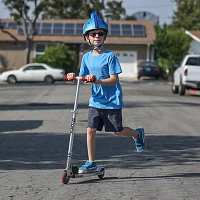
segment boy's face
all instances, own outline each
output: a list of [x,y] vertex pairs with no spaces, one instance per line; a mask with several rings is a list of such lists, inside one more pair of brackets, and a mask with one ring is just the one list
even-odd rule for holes
[[106,35],[105,31],[101,30],[102,29],[99,29],[91,31],[86,35],[86,41],[89,42],[94,45],[97,46],[101,45],[105,40],[106,39]]

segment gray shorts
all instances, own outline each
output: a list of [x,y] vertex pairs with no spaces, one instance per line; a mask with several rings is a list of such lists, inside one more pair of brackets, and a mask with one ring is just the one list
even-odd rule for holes
[[104,125],[105,132],[120,132],[123,130],[122,121],[122,109],[100,109],[92,107],[89,107],[88,118],[88,122],[87,127],[91,128],[95,128],[99,131],[102,131]]

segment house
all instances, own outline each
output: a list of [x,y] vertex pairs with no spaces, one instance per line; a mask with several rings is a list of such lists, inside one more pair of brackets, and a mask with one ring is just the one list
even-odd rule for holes
[[190,42],[190,47],[189,51],[190,55],[191,53],[196,54],[200,54],[200,31],[189,31],[187,30],[184,32],[192,38],[191,44]]
[[[152,21],[136,21],[108,20],[108,36],[105,42],[105,48],[106,48],[114,52],[117,56],[121,64],[123,72],[120,76],[127,77],[136,77],[137,73],[137,64],[142,60],[154,60],[154,48],[153,46],[155,38],[155,30]],[[82,34],[82,28],[85,20],[57,20],[38,20],[36,26],[37,35],[35,35],[33,44],[31,48],[31,59],[39,55],[44,54],[45,49],[51,45],[60,42],[62,42],[76,50],[79,55],[80,60],[84,53],[90,50],[89,45],[84,40]],[[25,65],[25,54],[26,48],[25,37],[21,26],[16,24],[12,19],[1,19],[1,26],[7,31],[16,37],[19,41],[17,44],[12,37],[0,30],[0,65],[5,69],[15,69]],[[29,29],[29,24],[27,24],[27,29]]]

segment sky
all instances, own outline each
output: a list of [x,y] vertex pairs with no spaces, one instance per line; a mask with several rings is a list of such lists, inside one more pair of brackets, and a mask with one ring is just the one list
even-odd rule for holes
[[[160,18],[159,19],[161,25],[165,23],[169,24],[170,22],[171,24],[171,18],[173,14],[173,13],[176,9],[176,4],[171,1],[173,0],[123,0],[122,6],[126,9],[126,13],[127,15],[131,15],[137,12],[144,11],[152,13]],[[2,0],[0,0],[0,18],[9,18],[9,12],[6,8],[2,2]]]
[[123,0],[122,6],[126,9],[126,13],[127,15],[131,15],[137,12],[144,11],[152,13],[157,16],[159,17],[160,24],[167,23],[167,24],[171,23],[171,19],[173,15],[173,13],[176,9],[176,4],[171,1],[173,0]]

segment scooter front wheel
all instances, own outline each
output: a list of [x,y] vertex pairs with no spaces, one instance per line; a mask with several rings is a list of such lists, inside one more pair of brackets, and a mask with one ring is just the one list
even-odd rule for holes
[[62,176],[62,183],[64,184],[68,184],[68,183],[70,179],[69,175],[68,177],[67,175],[67,171],[65,171]]

